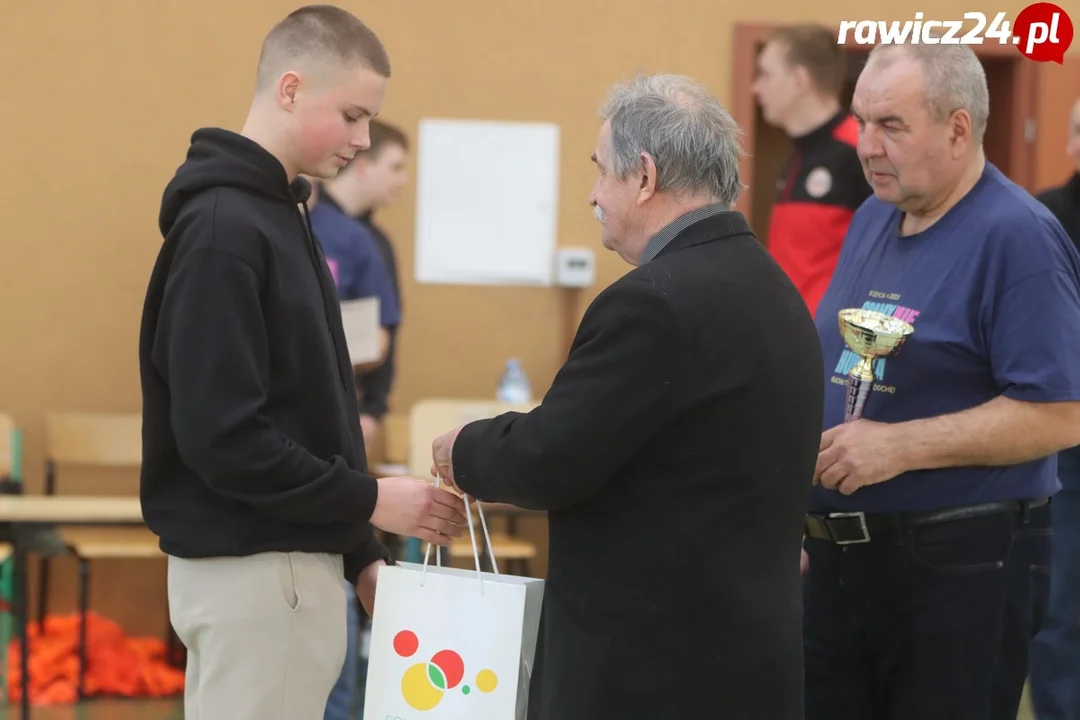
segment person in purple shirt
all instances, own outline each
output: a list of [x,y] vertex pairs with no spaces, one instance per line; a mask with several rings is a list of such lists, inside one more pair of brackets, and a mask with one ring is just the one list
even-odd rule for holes
[[[874,193],[853,216],[833,278],[816,316],[823,351],[826,387],[823,433],[806,523],[808,566],[804,587],[807,720],[914,718],[921,720],[988,720],[1001,693],[998,662],[1006,635],[1030,637],[1030,628],[1013,607],[1013,564],[1031,562],[1013,555],[1016,535],[1058,490],[1056,452],[1080,442],[1080,256],[1049,211],[986,160],[982,145],[990,108],[984,69],[970,48],[959,44],[881,45],[873,50],[854,90],[853,111],[860,125],[858,152]],[[870,308],[907,321],[915,328],[897,355],[874,363],[876,379],[861,419],[845,422],[845,382],[857,358],[840,337],[837,314],[844,308]],[[1011,677],[1017,699],[1025,678]]]

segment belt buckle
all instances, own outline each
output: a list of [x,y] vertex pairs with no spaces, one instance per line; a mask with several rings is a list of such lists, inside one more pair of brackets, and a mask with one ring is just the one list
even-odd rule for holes
[[[834,544],[839,545],[862,544],[869,543],[871,539],[868,530],[866,522],[865,512],[861,511],[855,512],[835,512],[828,515],[828,519],[841,518],[857,518],[859,521],[859,528],[863,537],[850,540],[843,540],[833,539]],[[830,534],[832,534],[831,529],[830,525]]]

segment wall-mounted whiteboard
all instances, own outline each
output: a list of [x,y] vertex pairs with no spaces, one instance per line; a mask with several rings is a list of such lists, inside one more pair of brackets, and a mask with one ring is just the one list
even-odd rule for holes
[[542,123],[425,119],[420,124],[417,151],[418,164],[415,273],[418,283],[509,285],[552,285],[556,240],[560,134],[558,125]]

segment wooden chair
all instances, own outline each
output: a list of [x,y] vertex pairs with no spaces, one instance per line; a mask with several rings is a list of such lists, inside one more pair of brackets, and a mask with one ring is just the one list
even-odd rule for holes
[[383,419],[382,437],[383,443],[382,462],[373,465],[369,468],[373,475],[380,477],[403,475],[408,474],[408,429],[409,418],[407,414],[389,413]]
[[[495,416],[508,411],[529,412],[536,404],[509,404],[495,401],[460,399],[426,399],[418,402],[412,407],[409,418],[409,471],[415,477],[435,479],[430,475],[431,459],[431,443],[439,435],[464,423]],[[515,537],[511,532],[491,530],[490,537],[496,560],[506,563],[506,571],[516,570],[527,577],[530,573],[530,561],[536,557],[538,550],[534,543]],[[473,554],[471,539],[466,535],[455,540],[449,550],[450,558],[472,560]],[[482,552],[481,561],[485,560],[486,553],[478,519],[474,517],[477,532],[478,550]]]
[[[12,416],[0,412],[0,484],[5,485],[12,485],[21,483],[21,438]],[[10,543],[0,543],[0,559],[5,561],[11,556],[13,548]],[[5,489],[0,485],[0,491]]]
[[[48,415],[46,419],[46,435],[45,494],[56,495],[58,474],[61,467],[137,470],[141,465],[142,423],[140,414],[108,413],[64,413]],[[80,618],[79,656],[80,668],[78,693],[83,698],[87,648],[86,623],[89,600],[90,571],[91,561],[111,559],[164,558],[155,535],[145,528],[74,527],[60,529],[59,534],[66,548],[73,553],[78,563],[79,580],[78,603]],[[38,616],[43,630],[47,611],[49,571],[49,559],[43,556],[41,563]]]
[[[531,561],[536,557],[538,550],[534,543],[514,537],[506,532],[490,531],[490,537],[496,560],[501,564],[500,571],[510,574],[516,573],[526,577],[531,576]],[[449,554],[452,559],[465,559],[472,566],[473,554],[471,539],[467,536],[455,539],[449,550]],[[477,549],[480,555],[483,569],[487,569],[487,554],[478,520],[474,520],[477,527]]]
[[402,413],[388,413],[384,418],[383,424],[384,442],[384,460],[390,464],[405,464],[408,460],[409,415]]

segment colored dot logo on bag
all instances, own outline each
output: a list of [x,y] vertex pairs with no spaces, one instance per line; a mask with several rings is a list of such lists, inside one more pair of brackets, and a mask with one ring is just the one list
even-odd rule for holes
[[[402,694],[407,703],[415,710],[426,711],[434,708],[441,702],[446,692],[460,687],[462,695],[469,695],[473,688],[468,685],[461,685],[465,672],[464,662],[458,653],[444,649],[434,654],[428,662],[416,663],[407,669],[402,678]],[[396,653],[403,657],[412,657],[419,649],[419,640],[415,633],[404,629],[394,637],[393,646]],[[474,688],[488,694],[496,689],[498,682],[496,674],[487,668],[476,674]]]

